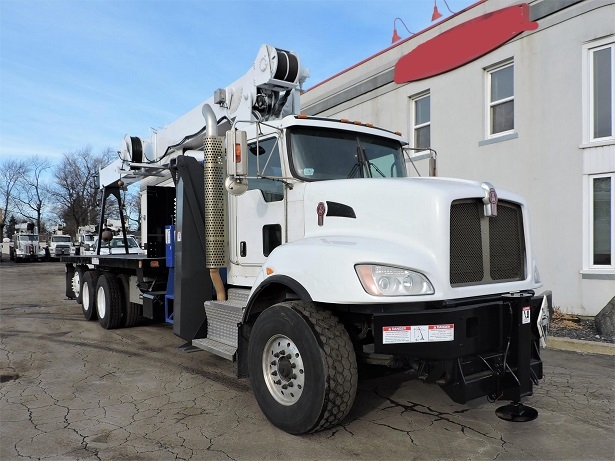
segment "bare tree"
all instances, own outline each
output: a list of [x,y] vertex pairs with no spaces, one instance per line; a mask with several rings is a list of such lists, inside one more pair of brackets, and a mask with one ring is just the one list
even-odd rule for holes
[[29,164],[24,160],[19,160],[11,158],[6,158],[0,165],[0,196],[2,207],[2,216],[0,216],[0,236],[4,236],[4,228],[7,216],[12,212],[15,188],[20,179],[29,172]]
[[97,155],[93,154],[89,145],[77,151],[64,154],[62,160],[55,168],[53,173],[56,183],[52,190],[52,197],[56,204],[58,215],[65,222],[68,233],[75,234],[78,227],[95,222],[98,216],[98,190],[95,185],[95,180],[100,168],[108,164],[112,158],[113,152],[111,148],[107,148]]
[[50,183],[43,178],[46,171],[51,169],[51,164],[49,160],[36,155],[29,158],[27,161],[30,167],[29,171],[21,177],[17,183],[15,198],[16,208],[23,217],[31,221],[35,221],[39,232],[43,232],[42,219],[43,211],[46,205],[48,205],[50,194]]

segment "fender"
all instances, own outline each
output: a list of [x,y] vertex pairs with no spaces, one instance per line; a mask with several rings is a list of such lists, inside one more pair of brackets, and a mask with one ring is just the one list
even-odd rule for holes
[[312,301],[317,302],[339,304],[359,304],[392,303],[415,301],[434,301],[434,295],[415,296],[410,299],[405,296],[377,297],[368,294],[364,289],[355,270],[355,265],[368,263],[406,268],[420,272],[432,280],[437,277],[437,262],[436,255],[423,246],[416,245],[410,238],[398,240],[360,236],[340,235],[331,235],[305,238],[277,247],[265,261],[254,285],[251,297],[259,290],[262,284],[275,277],[284,276],[300,285]]
[[260,312],[271,305],[282,301],[287,298],[288,291],[291,291],[299,297],[302,301],[309,302],[313,302],[309,293],[302,284],[290,277],[283,275],[273,275],[262,281],[252,292],[245,310],[243,318],[244,324],[253,313]]
[[292,278],[284,275],[273,275],[263,280],[262,279],[262,271],[257,280],[262,280],[260,284],[255,287],[252,292],[244,313],[243,319],[239,327],[238,336],[237,359],[237,378],[244,378],[249,376],[247,358],[247,354],[251,329],[250,317],[261,312],[272,305],[287,299],[287,296],[290,291],[297,295],[302,301],[311,302],[312,298],[304,286]]

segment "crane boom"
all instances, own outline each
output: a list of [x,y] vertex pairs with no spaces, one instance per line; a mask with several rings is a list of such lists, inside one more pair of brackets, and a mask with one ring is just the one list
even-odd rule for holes
[[137,182],[147,176],[157,175],[169,162],[171,158],[186,150],[201,150],[207,128],[207,115],[211,115],[210,109],[204,110],[205,106],[210,106],[218,125],[225,123],[231,125],[237,121],[248,122],[263,121],[281,118],[286,115],[299,113],[300,108],[299,95],[300,87],[309,75],[309,70],[301,66],[297,53],[276,48],[270,45],[262,45],[251,67],[245,75],[226,87],[215,90],[214,95],[162,129],[153,132],[149,140],[127,135],[121,142],[118,159],[100,171],[100,187],[115,183],[120,180],[125,184]]

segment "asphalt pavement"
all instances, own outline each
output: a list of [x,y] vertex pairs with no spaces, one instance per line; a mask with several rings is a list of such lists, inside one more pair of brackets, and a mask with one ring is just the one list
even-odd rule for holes
[[[178,348],[184,341],[173,335],[171,326],[143,321],[136,328],[107,330],[83,319],[79,304],[64,297],[64,266],[60,263],[4,264],[0,265],[0,460],[167,460],[171,459],[212,460],[428,460],[432,459],[547,460],[615,460],[615,358],[611,349],[575,351],[555,349],[562,341],[552,337],[543,353],[545,377],[524,402],[539,411],[537,420],[518,424],[497,419],[495,409],[506,402],[489,403],[482,398],[463,405],[453,403],[437,386],[424,384],[407,373],[361,379],[354,407],[341,425],[308,436],[291,436],[273,427],[261,413],[255,401],[248,380],[237,380],[235,364],[205,352],[187,353]],[[576,344],[567,348],[584,349]]]

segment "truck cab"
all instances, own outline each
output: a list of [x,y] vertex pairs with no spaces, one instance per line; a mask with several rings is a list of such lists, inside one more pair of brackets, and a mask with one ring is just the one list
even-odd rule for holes
[[70,235],[56,234],[52,234],[49,239],[48,244],[49,250],[49,254],[51,258],[58,259],[60,256],[74,254],[74,248],[72,238]]
[[11,259],[17,262],[28,261],[37,261],[45,257],[45,253],[44,249],[41,249],[38,234],[28,233],[18,233],[13,235],[13,244],[10,250],[11,252]]

